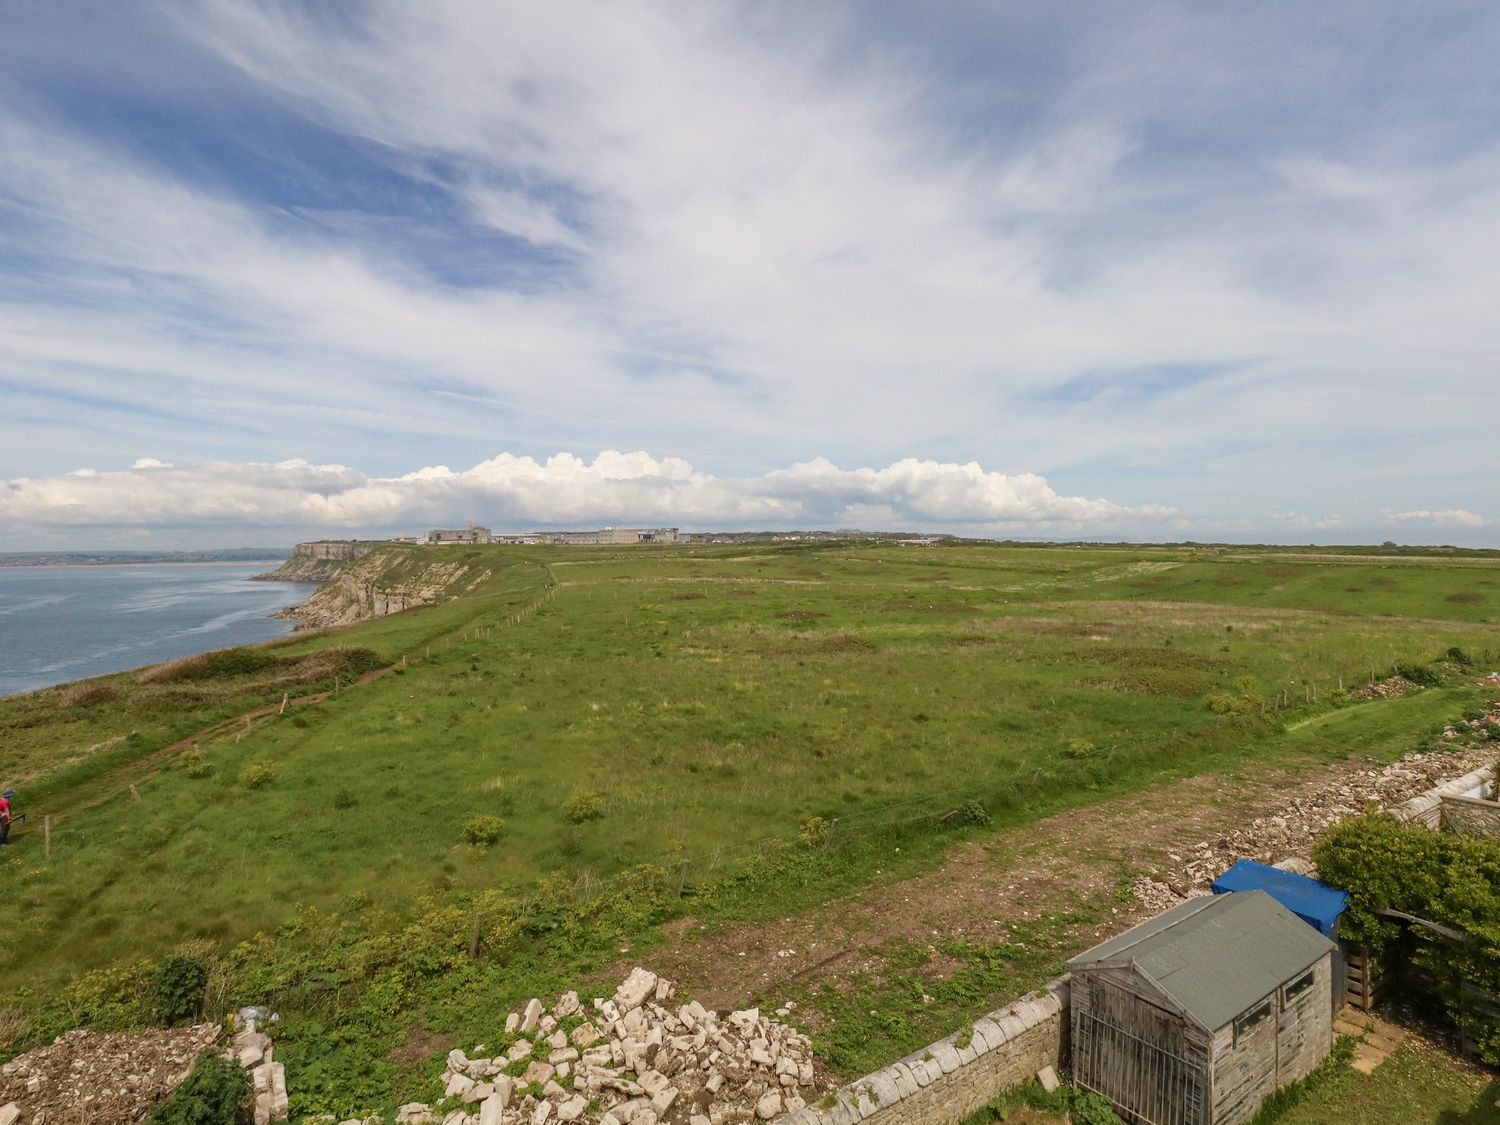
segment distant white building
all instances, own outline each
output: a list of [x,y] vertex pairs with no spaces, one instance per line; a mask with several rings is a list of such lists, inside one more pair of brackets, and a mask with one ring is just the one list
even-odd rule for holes
[[570,545],[622,545],[668,543],[679,542],[679,532],[677,528],[606,528],[594,531],[559,531],[537,532],[534,537],[536,542]]

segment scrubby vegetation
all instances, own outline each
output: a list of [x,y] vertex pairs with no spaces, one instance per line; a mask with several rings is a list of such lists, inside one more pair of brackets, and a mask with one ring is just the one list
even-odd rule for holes
[[226,1060],[213,1053],[201,1056],[186,1080],[150,1114],[147,1125],[235,1125],[240,1120],[239,1111],[249,1094],[250,1080],[246,1071],[235,1060]]

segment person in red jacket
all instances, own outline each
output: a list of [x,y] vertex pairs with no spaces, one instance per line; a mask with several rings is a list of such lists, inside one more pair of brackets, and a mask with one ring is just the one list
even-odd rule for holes
[[0,845],[9,845],[8,837],[10,829],[12,816],[10,805],[10,800],[14,795],[14,789],[6,789],[0,795]]

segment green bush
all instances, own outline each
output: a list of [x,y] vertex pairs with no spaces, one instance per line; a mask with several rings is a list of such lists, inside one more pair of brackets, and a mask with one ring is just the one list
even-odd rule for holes
[[992,822],[992,818],[982,803],[976,800],[971,800],[964,803],[959,810],[963,819],[969,823],[980,826],[989,826]]
[[352,808],[357,804],[357,800],[350,790],[343,788],[336,793],[333,799],[333,805],[335,809],[342,810],[346,810]]
[[829,820],[820,816],[812,816],[803,821],[798,830],[798,841],[805,847],[809,849],[818,849],[825,846],[831,834],[832,826]]
[[590,791],[580,789],[572,792],[563,805],[564,816],[574,825],[601,818],[604,814],[604,802],[600,796]]
[[161,1026],[170,1027],[190,1022],[199,1012],[208,979],[207,968],[199,958],[187,956],[174,956],[163,962],[154,975],[147,997],[156,1019]]
[[249,1075],[236,1061],[224,1059],[213,1052],[200,1057],[186,1080],[164,1101],[156,1107],[147,1120],[150,1125],[234,1125],[240,1118],[240,1109],[248,1099],[251,1085]]
[[277,766],[273,761],[263,760],[247,766],[239,775],[239,783],[251,789],[259,789],[271,783],[276,778]]
[[1442,677],[1438,671],[1427,665],[1416,665],[1402,662],[1395,665],[1394,670],[1396,675],[1415,685],[1424,687],[1439,686],[1442,682]]
[[[1481,1057],[1491,1065],[1500,1064],[1500,1023],[1470,1012],[1464,998],[1465,985],[1500,993],[1500,843],[1441,832],[1402,823],[1380,814],[1341,821],[1318,843],[1314,858],[1322,880],[1350,891],[1351,899],[1340,926],[1342,936],[1381,955],[1395,952],[1430,973],[1436,984],[1435,994],[1456,1021],[1466,1024],[1479,1043]],[[1422,930],[1411,945],[1404,943],[1405,927],[1377,913],[1385,909],[1393,909],[1466,933],[1467,940],[1439,939]]]
[[183,752],[179,757],[179,761],[187,777],[194,779],[206,778],[212,774],[214,767],[201,751],[193,749]]
[[1461,647],[1453,646],[1446,649],[1445,658],[1454,663],[1467,666],[1473,664],[1473,659]]
[[466,841],[476,846],[488,847],[498,843],[504,832],[504,823],[500,818],[485,815],[471,816],[464,821],[462,828],[463,835]]
[[1067,757],[1078,760],[1085,759],[1093,756],[1096,750],[1095,744],[1090,740],[1076,738],[1070,741],[1064,752]]

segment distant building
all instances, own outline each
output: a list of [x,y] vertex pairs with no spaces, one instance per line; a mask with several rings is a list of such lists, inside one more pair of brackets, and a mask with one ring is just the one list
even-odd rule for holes
[[465,529],[448,530],[436,529],[428,532],[424,542],[429,545],[486,544],[494,542],[494,537],[490,529],[476,526],[470,522]]
[[535,533],[534,542],[569,545],[621,545],[675,543],[679,541],[678,528],[606,528],[594,531],[551,531]]

